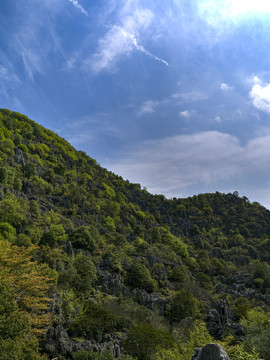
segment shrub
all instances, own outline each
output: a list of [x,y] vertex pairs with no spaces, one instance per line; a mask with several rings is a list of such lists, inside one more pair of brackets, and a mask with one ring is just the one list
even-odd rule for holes
[[145,265],[141,263],[137,262],[136,262],[128,273],[126,279],[126,283],[127,285],[132,287],[133,288],[138,288],[142,290],[144,290],[148,292],[153,292],[155,289],[157,285],[155,281],[155,280],[152,279],[149,271]]

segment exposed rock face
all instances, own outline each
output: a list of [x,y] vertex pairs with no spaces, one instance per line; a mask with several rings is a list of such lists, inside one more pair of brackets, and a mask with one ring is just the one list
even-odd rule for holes
[[207,314],[206,319],[207,328],[210,334],[217,339],[221,338],[224,333],[229,330],[230,332],[233,331],[237,335],[243,335],[243,330],[240,324],[236,322],[237,318],[233,310],[229,306],[225,300],[221,300],[215,308],[209,310]]
[[159,294],[150,294],[143,290],[137,289],[137,288],[133,290],[132,294],[135,301],[141,305],[145,306],[149,309],[153,311],[156,311],[160,314],[164,315],[168,301],[167,299],[163,299]]
[[248,273],[237,273],[230,279],[230,283],[228,284],[227,291],[229,293],[235,297],[242,297],[253,298],[256,294],[256,289],[255,291],[253,280],[254,280],[252,275]]
[[230,360],[225,350],[221,345],[213,343],[210,343],[201,348],[195,350],[196,354],[192,356],[192,360]]
[[120,296],[121,294],[125,297],[129,296],[130,292],[128,288],[123,284],[120,275],[107,271],[98,270],[98,280],[96,281],[96,285],[102,287],[102,290],[106,293],[115,296]]

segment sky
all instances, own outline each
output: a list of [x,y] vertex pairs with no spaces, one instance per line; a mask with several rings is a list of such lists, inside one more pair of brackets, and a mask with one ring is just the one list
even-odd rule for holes
[[251,202],[256,201],[270,209],[270,0],[28,0],[27,0],[0,0],[0,107],[20,112],[68,140],[78,150],[83,150],[102,166],[132,182],[139,183],[153,194],[164,194],[167,198],[192,196],[196,194],[217,191],[224,193],[238,191],[240,196],[246,196]]

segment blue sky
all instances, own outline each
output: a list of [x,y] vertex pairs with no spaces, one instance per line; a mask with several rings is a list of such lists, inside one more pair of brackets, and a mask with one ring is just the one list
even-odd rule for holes
[[241,196],[245,196],[270,208],[270,4],[265,0],[88,0],[0,0],[0,107],[19,111],[68,140],[77,150],[84,150],[106,168],[133,182],[140,183],[153,193],[161,193],[168,197],[185,197],[200,193],[220,191],[226,193],[238,190]]

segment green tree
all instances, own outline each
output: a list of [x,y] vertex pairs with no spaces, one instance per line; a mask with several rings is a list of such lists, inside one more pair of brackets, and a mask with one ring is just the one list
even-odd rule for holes
[[71,241],[74,247],[87,250],[91,253],[93,253],[96,248],[96,245],[98,241],[99,237],[99,233],[97,229],[93,226],[81,226],[73,231],[69,236],[69,238]]
[[148,292],[153,292],[157,286],[156,281],[152,279],[149,271],[147,267],[143,264],[139,262],[135,262],[135,263],[131,269],[128,273],[126,279],[126,283],[127,285],[132,287],[133,288],[138,288],[142,290],[144,290]]
[[46,244],[52,247],[57,246],[55,245],[62,244],[67,238],[67,236],[64,229],[63,225],[59,224],[57,225],[52,225],[46,233],[44,233],[41,242],[42,244]]
[[73,263],[75,270],[76,268],[76,273],[74,273],[74,276],[72,282],[73,286],[79,291],[85,293],[89,292],[92,288],[92,284],[93,282],[96,278],[96,268],[93,262],[89,256],[82,254],[78,254],[74,260]]
[[245,337],[243,343],[243,349],[249,353],[254,350],[259,353],[260,357],[265,360],[270,360],[270,330],[269,326],[270,320],[270,312],[265,312],[260,308],[255,308],[248,311],[245,318],[241,319],[241,325],[243,326],[245,333]]
[[168,350],[166,349],[161,349],[156,356],[154,360],[187,360],[191,359],[194,352],[195,348],[201,347],[205,345],[214,341],[213,337],[209,333],[204,322],[200,321],[195,321],[189,329],[186,334],[180,334],[177,332],[174,334],[176,338],[176,346],[173,348]]
[[169,317],[172,322],[178,322],[190,316],[193,317],[197,317],[199,314],[198,300],[187,290],[181,290],[176,292],[174,296],[172,297],[170,306],[168,314]]
[[169,349],[174,347],[175,341],[172,335],[167,331],[163,329],[156,329],[153,325],[146,323],[142,322],[137,324],[131,329],[130,329],[126,340],[124,343],[124,349],[130,354],[138,358],[138,360],[149,360],[154,359],[154,355],[161,349]]
[[9,223],[10,224],[17,229],[24,225],[26,222],[26,216],[28,209],[28,205],[24,199],[22,198],[17,198],[13,193],[9,193],[5,195],[0,203],[0,221]]

